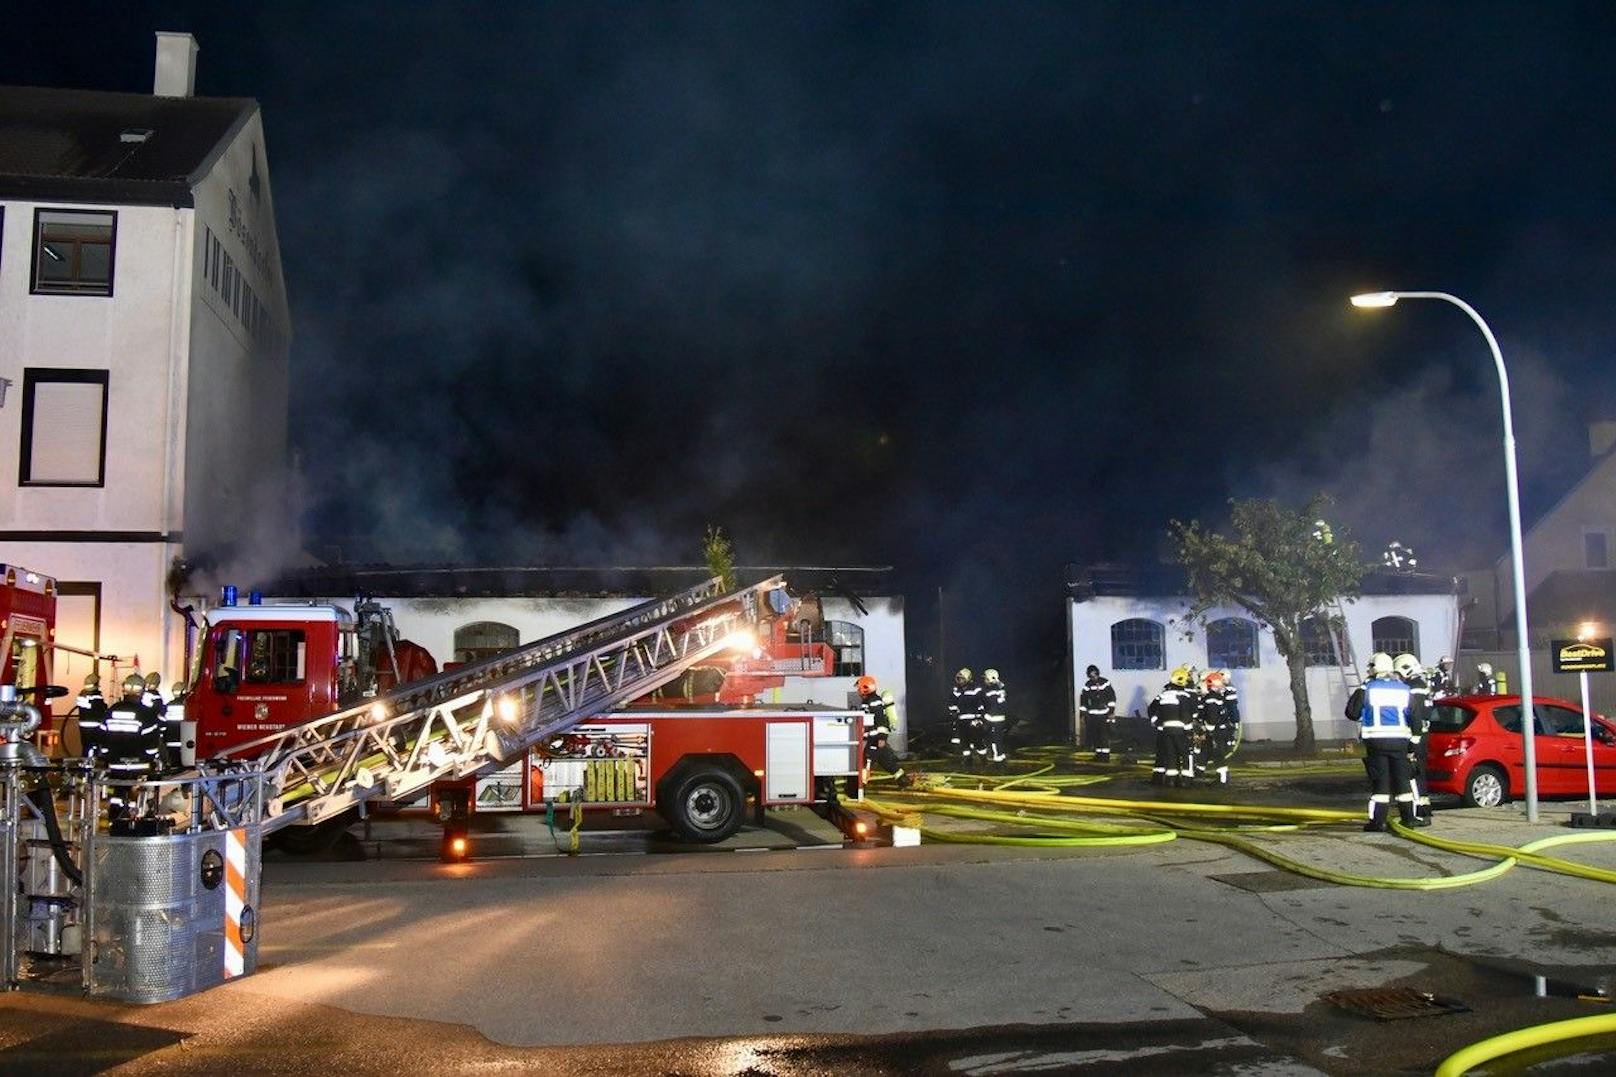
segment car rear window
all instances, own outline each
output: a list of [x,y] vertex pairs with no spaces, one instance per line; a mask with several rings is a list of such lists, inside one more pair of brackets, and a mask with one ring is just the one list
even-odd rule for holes
[[1436,732],[1456,733],[1464,730],[1475,719],[1475,712],[1465,707],[1454,704],[1438,703],[1431,708],[1430,714],[1429,731]]

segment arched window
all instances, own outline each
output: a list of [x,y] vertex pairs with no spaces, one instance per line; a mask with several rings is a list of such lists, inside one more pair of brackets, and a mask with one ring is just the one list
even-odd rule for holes
[[518,630],[512,626],[501,623],[484,621],[471,623],[456,629],[453,638],[455,661],[465,663],[479,662],[517,648],[521,644]]
[[1146,619],[1126,619],[1111,625],[1112,668],[1116,670],[1148,670],[1165,668],[1164,627],[1161,623]]
[[825,638],[835,652],[833,676],[860,676],[865,672],[864,631],[859,625],[844,621],[826,620],[825,625]]
[[1394,657],[1403,653],[1419,654],[1418,624],[1413,619],[1399,616],[1387,616],[1375,620],[1371,625],[1373,651],[1383,652]]
[[1209,622],[1205,633],[1209,668],[1255,668],[1259,665],[1258,656],[1258,625],[1248,618],[1230,617]]
[[1332,639],[1330,619],[1326,613],[1303,618],[1300,624],[1300,636],[1307,666],[1336,666],[1340,664],[1338,655]]

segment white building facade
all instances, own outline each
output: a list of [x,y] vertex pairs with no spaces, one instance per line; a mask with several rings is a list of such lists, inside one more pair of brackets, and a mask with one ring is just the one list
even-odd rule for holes
[[[170,573],[178,558],[219,555],[245,540],[238,528],[285,500],[288,315],[269,184],[262,121],[256,101],[193,97],[196,46],[188,35],[159,35],[153,95],[0,86],[0,460],[0,561],[28,566],[60,580],[57,642],[120,657],[112,672],[161,672],[170,682],[183,673],[183,622],[170,608]],[[89,660],[57,651],[53,679],[75,687]]]
[[[546,638],[702,581],[706,573],[698,568],[630,571],[619,577],[586,569],[392,569],[347,573],[340,567],[307,570],[271,586],[269,602],[314,601],[350,606],[359,591],[390,609],[401,636],[427,649],[438,663],[472,661]],[[904,598],[885,591],[884,571],[863,569],[803,570],[773,568],[743,573],[744,579],[781,574],[794,594],[818,594],[828,640],[836,653],[835,675],[828,677],[786,677],[783,685],[769,691],[762,702],[845,706],[856,704],[855,678],[868,673],[895,696],[899,721],[893,740],[900,746],[907,744],[908,706],[905,671]],[[823,588],[833,575],[841,595]]]
[[[1174,668],[1227,669],[1239,694],[1244,739],[1290,741],[1296,732],[1288,668],[1270,632],[1242,609],[1215,607],[1190,620],[1192,602],[1175,573],[1137,573],[1102,569],[1073,574],[1068,583],[1067,616],[1073,706],[1070,713],[1074,735],[1081,735],[1075,703],[1090,664],[1098,665],[1117,690],[1119,715],[1141,715]],[[1456,653],[1460,600],[1452,579],[1427,576],[1393,576],[1376,573],[1364,580],[1364,596],[1341,605],[1352,660],[1361,666],[1373,652],[1414,653],[1428,666]],[[1315,735],[1320,741],[1355,739],[1357,728],[1343,716],[1349,684],[1324,626],[1308,635],[1307,683]]]

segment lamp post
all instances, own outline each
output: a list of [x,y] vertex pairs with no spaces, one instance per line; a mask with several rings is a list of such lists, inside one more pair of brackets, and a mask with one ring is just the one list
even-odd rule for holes
[[1489,326],[1472,306],[1452,294],[1434,291],[1382,291],[1351,296],[1351,303],[1358,308],[1381,308],[1393,306],[1399,299],[1431,299],[1445,301],[1463,310],[1481,331],[1491,351],[1499,382],[1502,405],[1503,435],[1511,540],[1513,591],[1517,620],[1522,709],[1521,726],[1525,774],[1525,795],[1527,819],[1532,823],[1538,820],[1537,780],[1534,737],[1533,690],[1524,578],[1524,564],[1516,454],[1508,376],[1499,346]]

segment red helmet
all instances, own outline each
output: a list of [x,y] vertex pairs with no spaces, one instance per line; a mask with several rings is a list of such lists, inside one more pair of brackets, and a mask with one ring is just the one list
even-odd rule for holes
[[857,678],[855,682],[855,689],[861,695],[868,695],[874,693],[877,687],[877,680],[872,676],[868,675],[864,675]]

